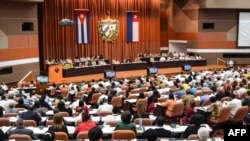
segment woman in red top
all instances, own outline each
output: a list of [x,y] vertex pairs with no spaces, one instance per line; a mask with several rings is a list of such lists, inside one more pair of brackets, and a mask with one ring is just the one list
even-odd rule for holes
[[153,102],[150,103],[147,109],[147,113],[152,114],[154,114],[155,106],[157,103],[158,98],[157,97],[153,97]]
[[74,132],[74,137],[77,137],[77,134],[82,131],[88,131],[92,128],[97,126],[96,123],[94,123],[91,119],[91,115],[90,115],[87,113],[82,113],[82,121],[76,128]]
[[190,106],[186,111],[184,117],[180,119],[180,123],[183,125],[184,124],[189,124],[190,123],[190,119],[191,117],[195,112],[194,113],[195,101],[193,100],[191,101],[190,102]]
[[89,113],[88,107],[85,105],[84,106],[84,101],[83,100],[79,100],[78,106],[75,108],[75,111],[78,112],[79,110],[83,110],[85,113]]

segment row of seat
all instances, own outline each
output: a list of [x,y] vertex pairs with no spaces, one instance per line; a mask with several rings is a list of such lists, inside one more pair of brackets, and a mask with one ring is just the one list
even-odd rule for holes
[[[113,140],[126,139],[135,139],[136,137],[135,133],[131,130],[115,130],[112,134],[112,138]],[[32,141],[31,137],[29,135],[21,134],[13,134],[9,136],[9,140],[13,139],[15,140],[19,140]],[[68,135],[64,132],[55,132],[55,140],[67,140],[69,139]],[[88,132],[86,131],[81,131],[83,132],[79,132],[77,136],[77,139],[88,139]]]

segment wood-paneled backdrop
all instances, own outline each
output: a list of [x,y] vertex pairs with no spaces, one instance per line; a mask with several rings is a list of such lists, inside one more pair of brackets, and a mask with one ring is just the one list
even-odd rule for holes
[[[50,59],[70,58],[85,56],[93,56],[102,54],[106,58],[110,60],[113,59],[117,59],[121,61],[125,58],[130,57],[128,58],[134,59],[138,53],[142,52],[145,53],[159,53],[160,49],[160,7],[159,0],[65,0],[65,6],[64,4],[64,0],[44,0],[43,7],[42,21],[43,35],[42,43],[43,49],[43,60]],[[75,26],[59,26],[58,23],[64,17],[74,20],[74,9],[89,9],[90,13],[90,44],[76,44],[75,35]],[[106,19],[109,10],[110,18],[117,19],[120,23],[120,29],[118,37],[114,42],[103,42],[99,36],[97,28],[97,23],[99,20]],[[139,42],[129,43],[126,40],[126,11],[139,11]]]

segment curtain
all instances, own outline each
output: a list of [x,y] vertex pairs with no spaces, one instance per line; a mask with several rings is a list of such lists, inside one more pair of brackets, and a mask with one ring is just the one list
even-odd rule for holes
[[[124,58],[129,58],[133,60],[137,55],[139,53],[160,53],[160,5],[159,0],[64,0],[44,0],[43,7],[42,21],[43,37],[43,54],[42,59],[46,60],[49,59],[62,59],[86,56],[86,57],[102,55],[111,62],[112,59],[117,59],[122,62]],[[76,44],[75,33],[75,26],[59,26],[58,23],[61,19],[66,18],[74,20],[74,9],[89,9],[90,39],[90,43],[86,44]],[[100,20],[106,19],[109,12],[110,18],[118,20],[120,24],[119,34],[116,40],[112,42],[105,42],[100,38],[97,27],[97,22]],[[139,42],[126,42],[126,11],[139,11]]]

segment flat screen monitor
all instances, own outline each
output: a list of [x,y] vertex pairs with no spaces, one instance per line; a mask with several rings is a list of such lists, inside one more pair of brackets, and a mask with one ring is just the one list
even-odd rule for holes
[[113,70],[105,70],[104,73],[104,78],[112,78],[116,77],[116,72]]
[[150,74],[157,74],[158,72],[158,68],[156,67],[151,67],[147,68],[147,73]]
[[249,43],[250,37],[250,11],[239,11],[238,16],[238,20],[237,33],[237,37],[236,39],[237,43],[237,47],[240,48],[250,48],[250,41]]
[[192,69],[192,65],[190,64],[183,64],[182,66],[182,70],[185,71],[191,71]]
[[49,79],[48,81],[48,76],[42,75],[37,75],[36,78],[36,82],[42,84],[48,83]]

